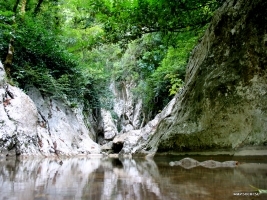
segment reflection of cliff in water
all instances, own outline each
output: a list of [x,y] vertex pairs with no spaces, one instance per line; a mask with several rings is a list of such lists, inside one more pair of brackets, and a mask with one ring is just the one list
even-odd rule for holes
[[1,161],[2,168],[0,174],[0,196],[4,199],[18,199],[22,200],[39,199],[79,199],[82,195],[82,189],[87,183],[87,175],[99,167],[100,163],[100,159],[91,159],[91,160],[80,158],[76,158],[65,160],[61,164],[59,159],[33,159],[18,161],[13,160],[7,161]]
[[[60,160],[47,158],[45,159],[0,161],[0,199],[16,199],[25,200],[36,199],[43,200],[80,199],[105,200],[114,199],[118,200],[123,199],[165,199],[163,200],[175,199],[194,200],[199,199],[203,200],[222,199],[244,199],[244,197],[234,197],[233,192],[250,192],[254,190],[249,185],[264,189],[267,189],[267,178],[266,174],[267,164],[244,163],[234,168],[217,168],[211,169],[200,166],[190,169],[186,169],[180,166],[169,166],[169,161],[158,161],[141,159],[137,160],[132,159],[96,158],[92,159],[86,158],[76,158]],[[267,195],[262,195],[255,197],[258,199],[265,199]]]
[[163,199],[164,197],[161,193],[158,183],[154,177],[159,177],[158,170],[157,166],[153,160],[138,160],[140,161],[125,159],[120,160],[118,159],[110,159],[102,161],[102,162],[100,167],[91,174],[89,179],[92,184],[88,184],[84,189],[83,194],[86,195],[82,198],[86,199],[144,199],[144,197],[148,197],[151,199]]
[[23,160],[2,161],[1,163],[0,182],[1,186],[0,195],[3,199],[13,197],[16,199],[59,199],[142,199],[146,196],[154,196],[161,199],[160,191],[156,182],[153,178],[152,174],[157,174],[157,167],[154,161],[148,161],[144,160],[139,162],[132,160],[106,159],[97,159],[75,158],[65,160],[61,163],[59,159]]
[[237,197],[232,194],[236,192],[241,193],[247,193],[245,194],[256,192],[250,185],[256,185],[260,188],[267,188],[267,173],[266,175],[267,164],[245,163],[241,164],[235,168],[208,168],[201,166],[189,169],[179,166],[170,167],[166,165],[159,167],[159,171],[161,178],[161,182],[165,185],[172,186],[176,191],[181,199],[191,200],[200,199],[211,200],[240,199],[266,199],[267,195],[262,195],[258,196],[252,195],[247,198],[243,196]]

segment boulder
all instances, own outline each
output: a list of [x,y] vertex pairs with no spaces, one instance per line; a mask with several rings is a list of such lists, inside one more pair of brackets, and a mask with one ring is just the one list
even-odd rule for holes
[[113,147],[112,147],[114,152],[116,153],[127,154],[131,154],[131,152],[132,146],[136,144],[140,136],[140,130],[132,130],[126,133],[122,134],[121,134],[117,136],[113,139]]
[[[177,94],[157,116],[152,120],[148,123],[142,128],[141,129],[133,130],[127,132],[119,135],[114,138],[113,142],[116,149],[116,151],[120,150],[120,154],[129,154],[138,153],[138,154],[142,153],[146,154],[147,153],[145,145],[154,134],[156,130],[158,125],[161,121],[162,120],[171,114],[175,102],[178,95],[180,94]],[[148,154],[150,154],[149,151]]]

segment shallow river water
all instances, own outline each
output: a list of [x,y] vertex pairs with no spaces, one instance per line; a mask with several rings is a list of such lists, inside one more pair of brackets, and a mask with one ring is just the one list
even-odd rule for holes
[[189,169],[184,168],[180,166],[170,166],[169,161],[177,161],[185,157],[169,156],[157,156],[152,159],[126,159],[104,158],[84,158],[80,157],[68,159],[5,159],[0,160],[0,199],[36,200],[70,200],[78,199],[101,200],[151,200],[158,199],[167,200],[171,199],[180,200],[195,200],[260,199],[267,199],[267,194],[260,194],[253,187],[267,190],[267,157],[259,157],[199,156],[190,157],[200,161],[212,159],[219,161],[236,160],[240,163],[238,166],[229,168],[207,168],[199,166]]

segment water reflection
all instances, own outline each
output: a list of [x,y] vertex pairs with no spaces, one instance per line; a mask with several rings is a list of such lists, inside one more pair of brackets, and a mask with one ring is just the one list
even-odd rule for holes
[[[258,188],[267,189],[267,164],[263,162],[244,163],[235,168],[222,168],[210,169],[199,166],[191,169],[186,169],[180,166],[169,166],[169,160],[164,158],[152,160],[138,159],[139,160],[129,159],[93,158],[75,158],[62,160],[45,158],[45,159],[9,160],[0,161],[0,199],[41,200],[51,199],[64,200],[70,199],[113,200],[125,200],[162,199],[166,200],[173,199],[194,200],[201,199],[205,200],[214,199],[266,199],[266,195],[262,194],[258,196],[249,194],[254,190],[248,185],[253,185]],[[240,193],[240,196],[235,195]]]

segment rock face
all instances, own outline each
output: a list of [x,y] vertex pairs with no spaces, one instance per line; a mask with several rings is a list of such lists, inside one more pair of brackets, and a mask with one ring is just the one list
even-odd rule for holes
[[112,111],[101,109],[101,128],[103,133],[98,137],[99,144],[104,144],[102,150],[111,150],[108,148],[112,147],[113,151],[117,153],[121,150],[126,139],[129,144],[128,146],[131,147],[136,144],[136,142],[140,136],[140,128],[142,125],[141,119],[142,117],[142,100],[135,100],[133,94],[131,90],[136,86],[132,81],[126,82],[120,82],[116,84],[114,80],[110,85],[110,89],[114,96],[113,105],[113,109]]
[[99,145],[93,142],[89,137],[90,133],[85,125],[81,109],[77,109],[74,111],[66,106],[61,102],[50,98],[42,97],[40,93],[37,89],[33,88],[29,89],[29,96],[19,89],[11,86],[6,83],[4,69],[0,62],[0,147],[0,152],[5,155],[14,152],[18,155],[43,155],[47,156],[60,155],[72,155],[94,153],[99,153],[100,151]]
[[114,138],[118,133],[117,128],[114,122],[111,114],[110,111],[104,110],[106,109],[101,109],[101,113],[103,126],[104,138],[106,140],[110,140]]
[[130,82],[130,83],[123,82],[118,86],[116,86],[115,83],[111,84],[110,88],[113,93],[115,97],[114,104],[114,112],[117,114],[118,118],[118,122],[119,132],[122,133],[129,132],[127,131],[139,129],[141,125],[141,112],[142,104],[141,100],[135,101],[132,93],[131,89],[135,87],[135,84]]
[[144,149],[150,152],[158,152],[212,149],[221,149],[225,148],[234,149],[241,147],[253,145],[266,146],[267,142],[267,40],[267,18],[266,16],[267,4],[266,0],[255,0],[251,1],[243,0],[237,0],[233,1],[226,1],[222,7],[216,12],[210,25],[200,43],[194,50],[188,64],[187,69],[185,88],[175,102],[174,108],[169,116],[160,121],[156,131],[148,140],[143,142],[135,152],[140,152]]
[[98,136],[98,144],[105,144],[109,142],[114,139],[114,137],[118,136],[122,134],[127,133],[130,131],[137,130],[142,126],[141,118],[142,118],[142,100],[135,100],[133,94],[131,90],[136,86],[132,81],[126,82],[118,82],[112,81],[110,85],[110,90],[114,96],[113,103],[113,109],[109,110],[101,109],[101,116],[99,122],[99,126],[96,128],[100,129]]
[[132,130],[117,136],[113,139],[113,148],[115,152],[120,152],[120,154],[130,154],[138,152],[138,153],[142,153],[146,154],[146,151],[144,151],[145,145],[149,138],[153,136],[156,130],[159,123],[164,119],[169,116],[174,108],[175,107],[173,107],[179,94],[177,94],[157,116],[143,127],[140,129],[136,130]]

